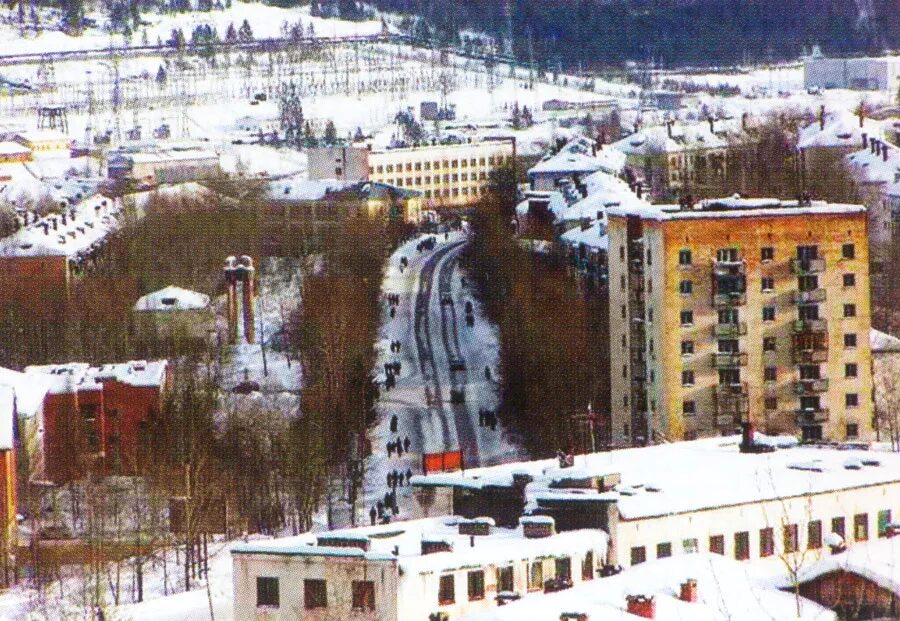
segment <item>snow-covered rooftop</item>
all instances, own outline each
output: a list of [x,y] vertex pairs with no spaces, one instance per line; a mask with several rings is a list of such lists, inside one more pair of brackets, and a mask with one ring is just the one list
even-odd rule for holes
[[516,212],[520,217],[528,214],[532,202],[546,203],[548,211],[553,214],[555,219],[559,219],[568,209],[568,205],[562,193],[558,191],[542,191],[530,190],[525,193],[525,197],[516,207]]
[[858,181],[865,183],[878,184],[891,184],[900,182],[900,149],[890,144],[882,142],[883,148],[887,150],[887,157],[880,153],[873,152],[871,147],[848,154],[846,158],[856,176]]
[[106,364],[95,368],[86,363],[73,363],[49,365],[33,365],[25,369],[25,375],[46,377],[50,379],[49,393],[54,394],[65,394],[77,391],[101,390],[103,381],[112,380],[135,387],[160,387],[164,383],[167,364],[167,360],[151,361],[138,360],[122,363]]
[[891,335],[875,329],[870,329],[870,345],[873,353],[900,352],[900,338]]
[[621,216],[636,215],[645,219],[662,221],[681,219],[716,218],[740,218],[807,215],[844,215],[864,213],[866,209],[861,205],[830,203],[823,201],[798,202],[767,198],[751,199],[735,196],[729,198],[711,199],[698,202],[691,209],[684,209],[679,205],[651,204],[643,202],[637,204],[612,207],[607,211],[610,216]]
[[0,367],[0,450],[6,450],[13,447],[13,437],[14,415],[23,418],[30,418],[36,415],[40,410],[49,387],[49,382],[42,378],[31,377],[23,373]]
[[642,128],[637,132],[612,144],[611,147],[625,154],[634,156],[657,155],[663,153],[677,153],[689,150],[712,149],[720,149],[728,147],[728,143],[725,137],[731,129],[730,125],[726,125],[721,122],[710,131],[708,122],[699,122],[695,124],[673,124],[671,130],[666,126],[654,126]]
[[[637,519],[808,494],[823,493],[856,487],[900,481],[900,454],[870,451],[849,447],[799,447],[794,437],[770,437],[757,433],[755,442],[783,447],[769,453],[749,454],[739,452],[740,436],[714,438],[575,456],[574,468],[560,468],[556,459],[506,464],[454,473],[444,473],[413,477],[411,484],[421,486],[462,486],[479,488],[492,485],[511,486],[514,473],[529,474],[534,480],[525,488],[528,500],[544,498],[617,502],[620,515],[625,519]],[[598,492],[593,489],[550,489],[551,482],[570,478],[607,476],[621,474],[621,481],[612,491]],[[866,465],[856,469],[845,468],[849,459]]]
[[0,257],[63,256],[74,257],[89,252],[112,231],[118,228],[121,209],[111,200],[100,195],[96,195],[66,210],[64,214],[51,214],[29,224],[12,235],[0,241]]
[[592,249],[606,251],[608,250],[608,239],[606,225],[601,221],[597,221],[587,228],[576,227],[560,235],[561,243],[575,246],[583,245]]
[[171,285],[160,290],[145,295],[138,299],[134,307],[134,311],[145,312],[159,312],[193,310],[200,310],[208,308],[210,304],[210,299],[207,295]]
[[799,148],[813,148],[817,147],[858,148],[862,143],[862,134],[866,134],[868,137],[877,138],[881,136],[883,129],[883,124],[879,121],[864,117],[861,125],[859,117],[846,110],[842,110],[826,115],[824,128],[819,120],[801,130],[798,142]]
[[0,155],[7,156],[26,154],[31,153],[30,149],[16,142],[9,141],[0,142]]
[[608,173],[615,174],[621,171],[625,162],[625,157],[621,152],[609,147],[596,149],[592,141],[584,137],[579,136],[569,142],[557,153],[544,158],[528,171],[528,175],[563,173],[573,173],[589,174],[601,170]]
[[297,176],[270,182],[268,190],[268,199],[275,201],[299,201],[304,200],[309,201],[323,199],[326,194],[344,189],[354,184],[355,182],[331,179],[315,180],[308,179],[304,176]]
[[[849,572],[863,577],[890,591],[896,595],[900,595],[900,537],[874,539],[863,543],[856,543],[842,553],[825,557],[800,569],[796,579],[802,584],[830,573],[841,571]],[[779,586],[783,588],[791,588],[791,581],[784,579]]]
[[[703,553],[675,556],[639,564],[611,577],[580,583],[572,588],[556,593],[527,594],[520,600],[463,617],[467,621],[519,621],[525,619],[558,621],[563,613],[584,613],[591,619],[631,621],[641,618],[627,612],[626,598],[630,595],[653,596],[655,603],[655,618],[659,621],[756,621],[761,619],[833,621],[836,614],[809,600],[800,599],[800,616],[797,615],[797,601],[793,594],[780,591],[754,576],[749,565],[715,554]],[[689,579],[697,580],[697,601],[693,603],[679,599],[681,584]]]
[[[463,567],[513,561],[525,559],[564,556],[568,551],[583,550],[591,546],[603,555],[606,551],[607,535],[600,530],[584,530],[561,533],[542,538],[525,538],[521,526],[511,529],[491,526],[490,534],[474,536],[474,546],[470,535],[459,535],[460,517],[443,517],[408,521],[375,526],[341,530],[241,544],[233,547],[232,554],[263,554],[305,556],[340,556],[399,562],[401,571],[417,573],[448,571]],[[443,542],[452,545],[452,552],[438,552],[422,555],[422,540]],[[340,539],[367,542],[369,549],[328,546],[328,540]]]

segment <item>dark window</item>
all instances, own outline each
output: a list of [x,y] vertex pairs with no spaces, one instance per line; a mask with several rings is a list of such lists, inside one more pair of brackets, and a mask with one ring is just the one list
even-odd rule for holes
[[724,556],[725,550],[724,535],[715,535],[709,537],[709,549],[711,553],[719,554]]
[[734,354],[739,353],[739,341],[736,339],[720,339],[717,345],[719,354],[720,353]]
[[631,547],[631,565],[633,566],[642,563],[646,561],[646,551],[644,546]]
[[858,437],[858,424],[854,423],[848,423],[846,426],[846,436],[849,438],[853,438]]
[[695,379],[694,375],[694,371],[690,370],[683,370],[682,373],[682,382],[683,386],[693,386]]
[[843,287],[855,287],[855,274],[851,273],[846,273],[848,274],[843,274]]
[[797,552],[799,544],[798,531],[798,526],[795,524],[787,524],[783,526],[783,536],[784,552],[788,553]]
[[777,341],[776,337],[763,337],[763,351],[776,351],[777,347]]
[[679,264],[683,266],[688,266],[692,264],[692,254],[690,250],[684,249],[679,251]]
[[760,539],[760,557],[766,557],[771,556],[774,552],[774,541],[773,530],[770,526],[766,528],[760,529],[759,533]]
[[761,261],[770,261],[774,260],[774,247],[761,247]]
[[[568,557],[563,557],[555,559],[556,578],[559,580],[568,581],[572,579],[571,566],[571,559]],[[510,579],[510,588],[507,590],[513,590],[512,584],[512,580]],[[512,573],[512,569],[510,566],[510,577]]]
[[845,259],[855,259],[855,246],[851,243],[846,243],[848,244],[843,244],[842,249],[842,257]]
[[847,393],[845,396],[845,403],[846,407],[857,407],[859,404],[858,394],[854,393]]
[[764,367],[764,381],[769,382],[773,382],[777,381],[777,367]]
[[484,570],[468,571],[468,600],[480,600],[484,598],[485,587]]
[[888,528],[891,523],[891,509],[878,511],[877,523],[878,537],[886,537],[888,532]]
[[681,324],[684,326],[688,326],[693,324],[693,312],[688,310],[689,311],[681,311]]
[[439,586],[438,601],[439,605],[453,604],[455,601],[455,583],[453,575],[444,575],[439,577]]
[[807,549],[819,549],[822,545],[822,524],[820,520],[814,520],[809,522],[808,526],[807,543]]
[[856,317],[856,305],[851,303],[852,304],[844,304],[843,309],[844,317],[849,318]]
[[730,385],[732,386],[740,384],[740,369],[719,369],[719,385]]
[[778,402],[777,397],[765,397],[764,402],[764,408],[770,411],[777,410],[777,406]]
[[670,542],[665,542],[657,544],[657,558],[664,558],[672,556],[672,546]]
[[770,277],[763,277],[761,280],[761,291],[766,292],[774,290],[774,278]]
[[257,606],[279,607],[279,582],[278,578],[272,577],[256,577],[257,599]]
[[543,588],[543,561],[534,561],[530,566],[528,587],[529,591],[540,590]]
[[352,609],[360,611],[373,611],[375,608],[375,590],[373,581],[352,581]]
[[817,320],[820,318],[819,311],[819,306],[815,304],[811,304],[809,305],[800,305],[798,308],[798,316],[801,321],[808,321]]
[[685,400],[687,401],[683,401],[683,415],[692,415],[696,414],[696,406],[695,401],[689,400]]
[[594,560],[593,551],[588,550],[582,560],[582,580],[592,580],[594,576]]
[[652,254],[650,249],[649,248],[646,252],[646,262],[648,266],[653,264],[652,263]]
[[512,565],[506,567],[498,568],[497,573],[497,585],[498,591],[514,591],[514,573]]
[[811,365],[805,364],[801,364],[799,367],[799,375],[801,380],[809,380],[820,379],[821,374],[819,364]]
[[681,341],[681,351],[682,355],[692,355],[694,352],[694,341]]
[[798,277],[798,287],[799,291],[804,292],[812,291],[818,288],[818,276],[814,275],[804,275]]
[[688,280],[682,280],[679,287],[680,293],[685,295],[692,294],[693,290],[693,285],[692,281]]
[[868,513],[863,513],[854,515],[854,541],[864,541],[868,540]]
[[818,259],[818,246],[812,245],[807,246],[797,246],[797,258],[802,261]]
[[718,324],[734,324],[738,323],[739,319],[738,310],[733,308],[728,309],[722,309],[718,311]]
[[773,306],[767,306],[762,308],[762,317],[763,321],[774,321],[776,316],[776,308]]
[[745,531],[735,533],[734,537],[735,547],[734,555],[736,560],[746,560],[750,558],[749,532]]
[[856,363],[846,363],[845,366],[845,378],[856,378],[858,375],[858,368]]
[[855,333],[849,333],[844,335],[844,344],[845,348],[855,348],[857,345],[857,337]]
[[326,581],[317,579],[306,579],[304,582],[304,600],[305,608],[310,609],[327,607],[327,596]]
[[739,253],[737,248],[718,249],[716,254],[718,262],[735,262],[739,261]]
[[831,531],[839,535],[843,538],[845,538],[845,521],[844,517],[836,517],[831,519]]

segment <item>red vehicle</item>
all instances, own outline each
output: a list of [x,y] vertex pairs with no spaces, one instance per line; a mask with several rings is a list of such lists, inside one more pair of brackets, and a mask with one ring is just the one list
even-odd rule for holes
[[448,452],[430,453],[423,454],[422,461],[423,473],[426,474],[433,472],[450,472],[463,469],[463,461],[461,451],[446,451]]

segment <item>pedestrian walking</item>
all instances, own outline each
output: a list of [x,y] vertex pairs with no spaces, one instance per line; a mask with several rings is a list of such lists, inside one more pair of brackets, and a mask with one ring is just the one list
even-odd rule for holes
[[386,483],[388,487],[391,487],[392,483],[392,479],[393,475],[392,473],[388,473],[386,476]]
[[389,315],[391,319],[395,318],[396,314],[396,311],[394,307],[391,307],[389,314]]
[[491,381],[491,374],[490,367],[486,365],[484,372],[485,377],[486,381]]
[[403,443],[405,452],[409,453],[409,450],[411,442],[409,437],[408,434],[405,438]]
[[392,443],[394,442],[388,442],[386,446],[387,451],[389,459],[391,456],[392,458],[394,444]]
[[479,426],[483,428],[485,421],[485,411],[482,407],[482,409],[479,409]]
[[411,483],[412,472],[411,469],[408,468],[406,472],[406,475],[407,485],[410,485]]
[[377,512],[375,506],[374,506],[370,509],[370,513],[369,511],[371,525],[373,526],[375,525],[377,516]]
[[396,442],[395,448],[397,453],[398,458],[402,456],[403,452],[403,449],[402,444],[399,438],[398,438]]
[[398,419],[396,415],[397,414],[393,414],[390,420],[390,430],[393,434],[397,432],[398,423]]

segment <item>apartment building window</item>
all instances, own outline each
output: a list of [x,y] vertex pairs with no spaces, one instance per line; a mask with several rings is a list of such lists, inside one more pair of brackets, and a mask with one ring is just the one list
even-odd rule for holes
[[855,423],[847,423],[845,430],[847,438],[849,439],[858,437],[858,425]]
[[868,513],[862,513],[854,515],[854,541],[864,541],[868,540]]
[[683,402],[683,414],[687,416],[691,416],[696,414],[696,405],[695,401],[689,400]]
[[773,411],[777,410],[778,404],[777,397],[764,397],[764,409],[769,411]]
[[819,364],[801,364],[799,367],[799,375],[801,380],[811,380],[820,379],[821,374]]
[[637,546],[631,548],[631,554],[630,552],[632,566],[640,564],[646,561],[646,550],[644,546]]
[[407,179],[406,177],[406,185],[408,186],[412,186],[413,184],[413,179],[412,177],[408,177]]
[[764,382],[777,382],[777,367],[764,367]]
[[746,560],[750,558],[750,553],[749,532],[745,531],[735,533],[734,538],[734,556],[736,560]]
[[461,176],[461,181],[465,182],[468,181],[468,173],[462,173]]
[[691,554],[698,553],[699,549],[698,540],[695,538],[687,538],[682,541],[682,548],[685,554]]
[[394,171],[394,166],[392,165],[387,165],[386,170],[387,173],[393,173]]
[[479,165],[481,166],[485,166],[486,162],[485,158],[483,157],[481,158],[479,158]]
[[622,370],[622,374],[623,378],[627,378],[628,376],[628,369],[627,365],[623,365]]
[[417,171],[421,171],[422,169],[422,163],[420,162],[416,162],[415,165],[415,170]]
[[774,260],[774,247],[761,247],[761,260],[764,262],[769,262]]
[[798,308],[798,318],[802,321],[812,321],[820,319],[819,312],[819,306],[815,304],[809,304],[807,305],[800,305]]
[[278,608],[280,604],[279,589],[279,579],[275,577],[263,577],[261,576],[256,578],[257,606],[260,607],[264,606],[267,607]]
[[857,393],[846,393],[845,396],[845,406],[849,408],[858,407],[859,403],[859,398]]
[[384,169],[383,165],[378,165],[376,169],[378,174],[383,174],[384,170]]
[[737,248],[726,248],[717,250],[717,262],[729,262],[734,263],[739,261],[739,253]]
[[453,173],[451,176],[451,180],[455,183],[459,181],[459,176],[457,173]]
[[799,545],[798,524],[787,524],[783,526],[783,535],[784,553],[792,553],[797,551]]
[[761,280],[761,291],[765,293],[766,292],[770,292],[774,290],[774,282],[775,282],[773,277],[763,277]]
[[681,280],[679,286],[679,290],[682,295],[689,295],[693,293],[693,282],[690,280]]
[[684,266],[690,266],[692,263],[692,254],[691,250],[686,249],[682,249],[679,253],[679,265]]
[[740,369],[719,369],[719,384],[733,386],[740,384]]
[[446,575],[440,576],[439,581],[438,604],[443,605],[453,604],[455,601],[455,584],[454,575],[450,574]]
[[489,165],[493,166],[495,163],[495,158],[492,156],[491,155],[488,159],[488,161]]
[[470,161],[470,165],[474,167],[475,165],[476,167],[477,162],[476,158],[471,158]]
[[719,554],[723,556],[725,552],[724,535],[714,535],[709,537],[709,549],[711,553]]
[[693,312],[689,310],[681,311],[681,326],[689,326],[693,325]]
[[306,609],[310,609],[323,608],[327,607],[327,594],[326,581],[319,579],[306,579],[304,582],[304,605]]
[[621,317],[622,319],[626,319],[627,315],[627,306],[623,304],[622,306],[621,304]]
[[738,310],[734,308],[729,308],[727,309],[722,309],[718,311],[718,324],[737,324],[739,320]]
[[773,528],[767,527],[759,530],[760,540],[760,557],[770,557],[774,552],[774,543]]
[[424,192],[424,197],[426,198],[430,198],[432,197],[432,193],[431,190],[426,189]]
[[797,246],[797,258],[802,261],[805,261],[818,259],[818,246],[814,245],[810,245],[806,246]]
[[444,174],[442,178],[443,182],[447,185],[450,181],[450,174]]
[[[628,397],[627,395],[623,395],[623,407],[628,407],[629,404]],[[626,434],[627,436],[627,431]]]
[[686,340],[681,342],[681,352],[683,356],[689,356],[694,354],[694,341]]
[[646,262],[647,266],[652,265],[652,253],[650,249],[647,249],[646,254]]
[[807,549],[819,549],[822,545],[822,525],[821,520],[813,520],[808,523],[807,544]]
[[471,601],[484,599],[485,587],[484,570],[468,571],[468,599]]
[[657,543],[656,552],[657,558],[666,558],[672,556],[672,546],[670,542]]
[[856,305],[851,303],[852,304],[844,304],[843,308],[844,318],[851,318],[856,317]]
[[891,523],[891,509],[878,511],[877,518],[877,534],[879,538],[886,537]]
[[627,346],[627,338],[625,334],[623,334],[621,338],[621,344],[622,348],[626,348]]
[[620,261],[624,261],[625,259],[625,250],[624,246],[620,246],[620,253],[619,251],[620,257]]
[[720,339],[717,344],[719,353],[723,353],[734,354],[739,353],[739,341],[736,339]]
[[682,385],[687,387],[694,385],[695,378],[693,370],[683,370],[682,373]]
[[856,363],[845,363],[845,377],[849,379],[858,377],[858,368]]
[[531,563],[529,567],[528,590],[533,591],[542,590],[544,585],[543,580],[543,561],[536,561]]
[[411,162],[407,162],[405,165],[405,169],[407,172],[411,172],[412,170],[412,164]]
[[777,341],[776,337],[763,337],[763,351],[776,351],[777,347]]
[[375,611],[375,590],[373,581],[352,581],[352,609],[356,611]]
[[847,259],[855,259],[855,245],[852,243],[846,243],[848,244],[843,244],[842,249],[842,258]]
[[425,163],[424,161],[424,170],[428,171],[431,170],[432,166],[430,161],[426,161]]
[[849,333],[844,335],[844,348],[853,348],[857,347],[857,335],[854,333]]
[[773,306],[765,306],[762,310],[762,317],[763,321],[774,321],[776,317],[776,308]]
[[836,517],[831,519],[831,532],[838,534],[841,538],[845,538],[845,517]]

